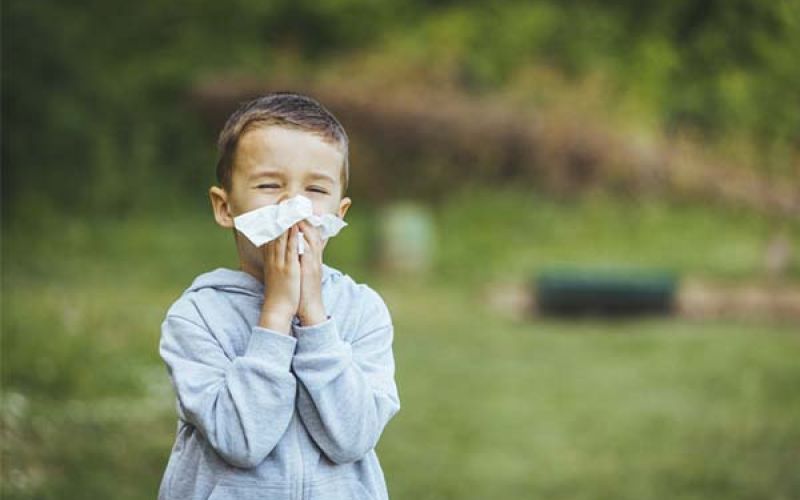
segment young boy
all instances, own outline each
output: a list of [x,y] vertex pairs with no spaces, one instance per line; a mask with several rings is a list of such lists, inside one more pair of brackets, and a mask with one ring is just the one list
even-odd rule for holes
[[[302,194],[312,201],[315,215],[330,213],[343,218],[352,201],[344,195],[348,181],[348,137],[339,122],[317,101],[302,95],[280,91],[245,103],[229,118],[219,137],[218,185],[209,189],[216,223],[233,231],[239,258],[239,269],[218,268],[198,276],[166,313],[159,348],[177,396],[178,432],[159,490],[159,499],[388,499],[388,494],[381,466],[374,449],[387,423],[401,408],[394,379],[393,326],[387,306],[376,291],[321,261],[325,244],[317,227],[303,220],[258,249],[234,227],[234,216]],[[298,236],[305,239],[305,252],[298,254]]]

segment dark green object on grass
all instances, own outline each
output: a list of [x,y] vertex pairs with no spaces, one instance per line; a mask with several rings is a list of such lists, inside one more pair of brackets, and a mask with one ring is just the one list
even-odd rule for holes
[[595,315],[618,316],[652,314],[668,314],[673,312],[678,280],[676,274],[668,271],[565,269],[551,269],[540,272],[535,281],[537,303],[540,313],[547,315],[569,316],[582,315]]

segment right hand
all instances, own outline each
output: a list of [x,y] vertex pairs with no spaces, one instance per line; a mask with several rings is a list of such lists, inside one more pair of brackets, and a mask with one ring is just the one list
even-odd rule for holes
[[265,295],[259,325],[288,335],[291,328],[291,322],[299,307],[301,287],[301,270],[297,246],[298,227],[296,223],[279,237],[267,243],[262,246]]

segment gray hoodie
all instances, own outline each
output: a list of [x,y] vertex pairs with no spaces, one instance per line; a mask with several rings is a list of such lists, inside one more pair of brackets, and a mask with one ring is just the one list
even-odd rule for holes
[[385,481],[375,448],[385,426],[401,407],[394,378],[393,327],[388,308],[378,292],[323,263],[322,298],[328,319],[319,324],[303,327],[294,317],[291,336],[257,326],[264,295],[264,284],[246,272],[221,267],[197,277],[169,309],[163,322],[159,350],[177,397],[177,435],[159,490],[158,500],[177,499],[336,499],[389,499]]

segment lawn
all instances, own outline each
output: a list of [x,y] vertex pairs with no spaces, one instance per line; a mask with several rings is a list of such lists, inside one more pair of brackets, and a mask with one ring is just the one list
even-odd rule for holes
[[[426,277],[402,280],[368,270],[369,236],[374,212],[355,204],[348,218],[350,225],[330,244],[326,261],[381,292],[394,317],[398,385],[403,409],[388,425],[378,447],[392,499],[566,498],[698,498],[800,498],[800,328],[795,324],[759,321],[694,321],[664,318],[630,320],[520,321],[504,317],[481,303],[484,283],[494,279],[526,279],[544,267],[563,264],[656,266],[711,279],[734,282],[760,279],[763,250],[777,223],[753,213],[653,200],[644,203],[592,195],[569,203],[518,191],[469,190],[457,193],[431,212],[439,230],[433,271]],[[181,211],[119,219],[102,216],[80,219],[64,217],[37,204],[17,208],[3,227],[3,498],[154,498],[175,433],[174,397],[157,350],[160,323],[166,310],[196,274],[219,266],[236,267],[231,235],[215,227],[209,213]],[[800,263],[795,255],[787,279],[800,282]],[[800,228],[785,226],[796,249],[800,243]]]

